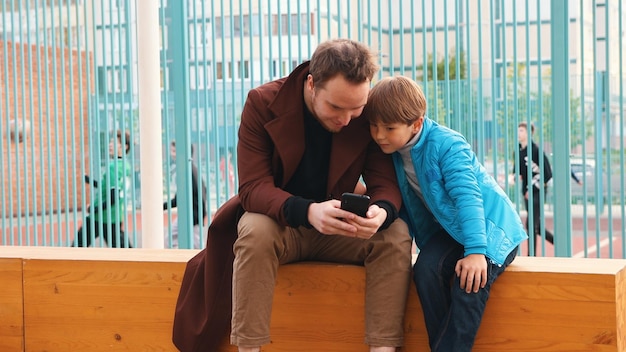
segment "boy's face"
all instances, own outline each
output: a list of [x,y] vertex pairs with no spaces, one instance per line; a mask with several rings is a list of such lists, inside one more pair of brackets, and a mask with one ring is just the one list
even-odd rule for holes
[[401,123],[385,124],[378,122],[370,122],[370,132],[374,140],[381,148],[384,153],[390,154],[405,146],[421,129],[423,124],[423,117],[420,117],[413,123],[409,125]]
[[109,147],[109,153],[111,157],[120,157],[124,155],[124,151],[122,143],[120,142],[118,138],[115,137],[110,140]]

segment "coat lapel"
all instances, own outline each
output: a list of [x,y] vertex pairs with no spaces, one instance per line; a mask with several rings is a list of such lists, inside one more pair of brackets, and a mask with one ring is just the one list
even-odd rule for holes
[[[308,63],[304,63],[295,69],[280,88],[275,100],[270,103],[268,107],[277,118],[267,123],[265,127],[273,141],[283,168],[283,186],[293,176],[304,154],[305,144],[303,111],[304,111],[303,89],[305,80],[308,73]],[[333,143],[331,151],[328,185],[328,191],[332,190],[342,176],[371,140],[369,136],[369,125],[365,117],[360,117],[350,122],[341,132],[333,134]]]

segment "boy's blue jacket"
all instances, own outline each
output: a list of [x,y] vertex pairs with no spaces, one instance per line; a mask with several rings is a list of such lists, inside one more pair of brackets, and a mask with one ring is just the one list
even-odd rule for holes
[[[394,164],[403,199],[403,205],[399,215],[408,223],[411,235],[419,248],[425,245],[432,234],[442,227],[457,241],[464,246],[466,256],[470,254],[483,254],[497,264],[502,265],[508,254],[523,241],[528,238],[520,218],[512,203],[500,187],[477,160],[470,146],[462,135],[425,117],[421,134],[417,143],[411,150],[412,161],[423,196],[424,202],[419,198],[409,184],[404,171],[402,159],[399,153],[393,153]],[[428,209],[423,205],[427,203]]]

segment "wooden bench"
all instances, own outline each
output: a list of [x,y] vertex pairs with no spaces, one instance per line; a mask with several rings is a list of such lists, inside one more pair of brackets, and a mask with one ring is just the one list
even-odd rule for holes
[[[185,264],[197,251],[189,250],[23,247],[0,247],[0,351],[176,351],[171,341],[172,319]],[[626,351],[626,260],[518,257],[494,286],[473,351]],[[280,266],[271,325],[272,343],[264,346],[263,351],[368,351],[363,342],[364,320],[364,269],[357,266],[316,263],[301,263]],[[406,351],[428,351],[427,340],[420,306],[413,287],[409,295],[405,328]],[[237,351],[225,341],[220,351]]]

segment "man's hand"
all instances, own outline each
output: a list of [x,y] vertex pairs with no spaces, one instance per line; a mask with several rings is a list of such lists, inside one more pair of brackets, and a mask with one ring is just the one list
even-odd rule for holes
[[466,257],[459,260],[456,265],[455,270],[456,274],[460,279],[460,288],[465,290],[467,294],[471,292],[477,293],[480,288],[484,288],[487,282],[487,262],[485,256],[481,254],[471,254]]
[[387,217],[386,211],[374,204],[370,206],[365,218],[345,210],[341,209],[341,202],[338,200],[330,200],[320,203],[313,203],[309,206],[308,213],[308,217],[310,224],[322,234],[331,235],[340,235],[365,239],[369,239],[376,233]]

